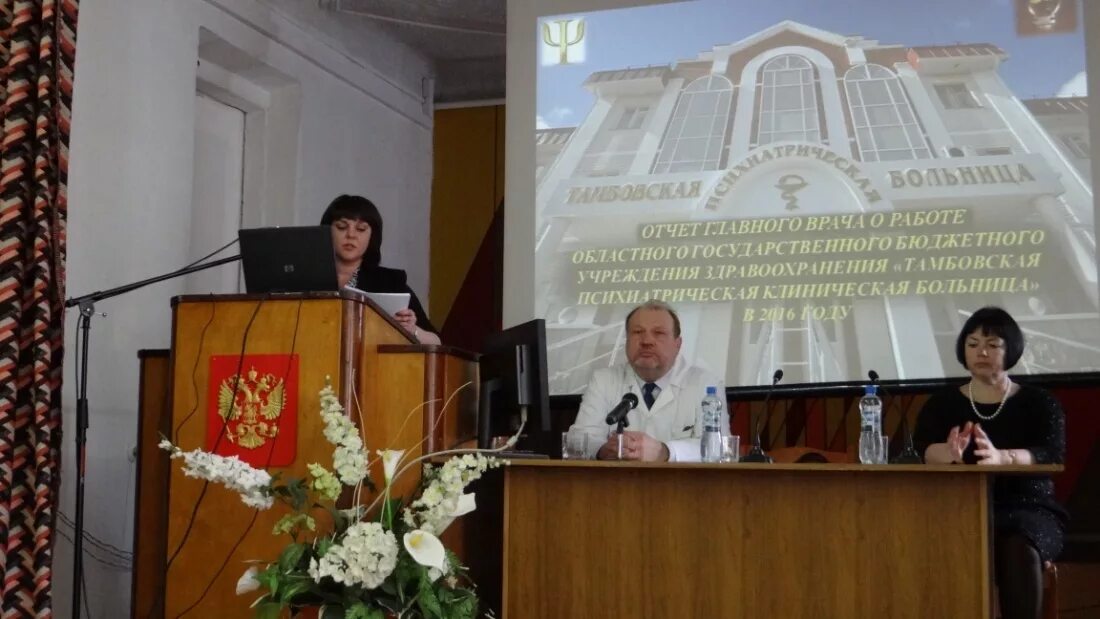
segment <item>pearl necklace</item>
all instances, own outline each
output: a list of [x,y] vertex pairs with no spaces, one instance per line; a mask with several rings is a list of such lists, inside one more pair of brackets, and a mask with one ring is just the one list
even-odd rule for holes
[[976,416],[985,421],[990,421],[997,417],[1001,412],[1011,391],[1012,382],[1009,378],[1007,387],[1000,403],[996,410],[992,414],[987,416],[982,414],[977,408],[973,398],[972,389],[972,382],[968,383],[968,394],[971,407]]

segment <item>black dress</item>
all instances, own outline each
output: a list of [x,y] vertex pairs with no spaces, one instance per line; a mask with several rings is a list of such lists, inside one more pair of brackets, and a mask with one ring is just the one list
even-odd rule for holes
[[[975,415],[968,397],[955,386],[935,394],[922,407],[914,434],[914,443],[922,457],[929,444],[944,442],[952,428],[970,422],[979,423],[997,449],[1028,449],[1036,464],[1059,464],[1064,461],[1065,445],[1065,415],[1056,399],[1043,389],[1021,385],[1018,391],[1007,399],[1001,412],[991,420],[984,420]],[[1055,501],[1053,480],[1047,475],[998,475],[994,480],[993,503],[995,534],[1018,533],[1030,540],[1045,561],[1053,561],[1061,552],[1067,515],[1063,508]],[[998,404],[974,403],[984,416],[992,415],[997,410]],[[973,440],[963,455],[964,462],[972,464],[977,462]]]
[[367,266],[363,265],[347,285],[366,292],[389,293],[410,293],[409,309],[413,311],[416,316],[416,325],[421,330],[430,332],[438,335],[438,331],[431,323],[416,294],[408,285],[405,271],[398,269],[392,269],[379,266]]

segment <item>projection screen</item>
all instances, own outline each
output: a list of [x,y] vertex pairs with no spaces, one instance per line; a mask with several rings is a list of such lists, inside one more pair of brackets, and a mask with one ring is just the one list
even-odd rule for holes
[[794,384],[858,380],[873,368],[884,378],[913,379],[962,374],[955,357],[955,337],[969,313],[987,304],[1005,307],[1027,333],[1027,352],[1015,371],[1031,375],[1100,369],[1096,223],[1086,64],[1086,30],[1100,30],[1080,3],[1068,1],[987,0],[904,3],[857,0],[838,6],[813,0],[704,0],[639,5],[621,1],[515,0],[509,3],[506,202],[505,323],[546,319],[551,393],[579,393],[594,369],[623,361],[623,318],[632,307],[653,297],[669,302],[682,316],[684,356],[736,385],[764,385],[779,367]]

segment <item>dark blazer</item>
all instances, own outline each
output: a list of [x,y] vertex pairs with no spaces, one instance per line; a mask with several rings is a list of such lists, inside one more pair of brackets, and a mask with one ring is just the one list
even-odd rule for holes
[[415,313],[417,327],[422,330],[438,334],[437,330],[428,318],[424,309],[416,294],[407,284],[407,275],[405,271],[378,266],[369,266],[363,265],[359,270],[357,282],[355,287],[366,292],[389,293],[410,293],[410,299],[409,308]]

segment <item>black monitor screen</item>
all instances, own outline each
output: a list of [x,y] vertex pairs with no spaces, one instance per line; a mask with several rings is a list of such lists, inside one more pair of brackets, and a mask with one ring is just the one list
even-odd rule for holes
[[525,411],[526,425],[516,449],[552,454],[555,442],[549,438],[551,430],[547,376],[545,320],[537,319],[490,335],[485,341],[480,362],[481,399],[478,442],[480,448],[489,448],[493,436],[510,436],[518,430]]

